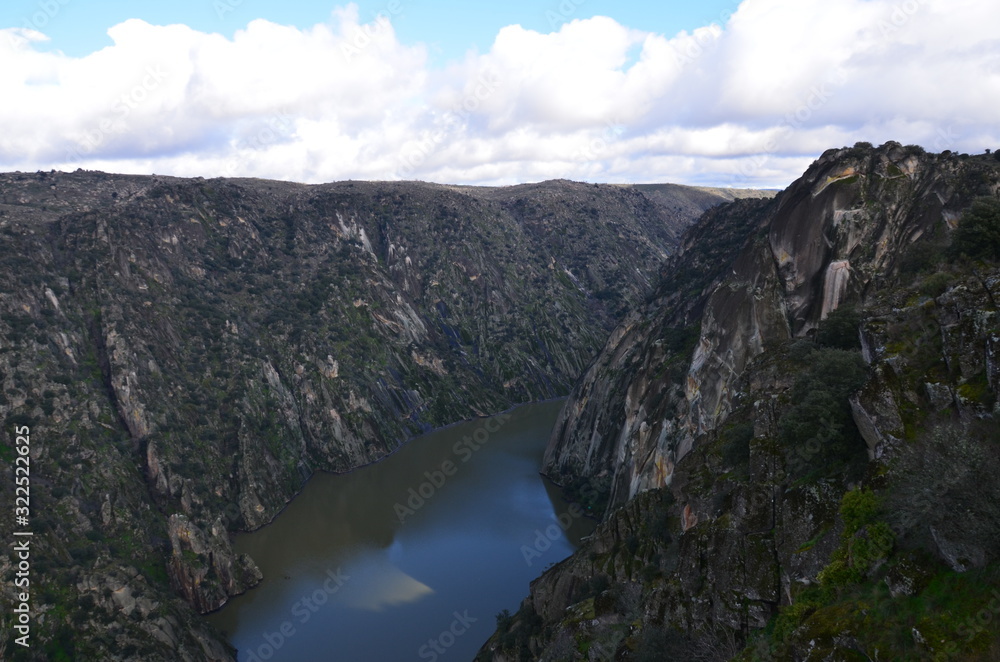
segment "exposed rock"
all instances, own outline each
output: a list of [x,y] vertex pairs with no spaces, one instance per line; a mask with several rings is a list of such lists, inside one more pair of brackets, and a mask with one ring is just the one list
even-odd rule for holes
[[[965,173],[981,167],[962,160],[917,152],[889,142],[876,150],[829,150],[772,203],[722,208],[706,215],[688,235],[647,306],[622,323],[570,397],[546,452],[545,472],[561,483],[570,483],[583,477],[612,474],[611,504],[620,504],[641,490],[668,485],[672,476],[668,470],[689,452],[696,438],[717,428],[731,410],[736,383],[750,361],[769,345],[791,337],[811,337],[820,321],[843,303],[861,304],[873,297],[897,269],[905,249],[918,238],[928,236],[972,201],[969,189],[955,185]],[[855,405],[861,427],[873,448],[900,426],[886,394],[873,399],[862,396]],[[710,238],[727,249],[717,250],[703,278],[696,280],[684,276],[699,267],[701,257],[690,254]],[[698,328],[698,341],[671,353],[661,349],[665,336],[689,328]],[[686,366],[684,377],[662,369],[665,361]],[[875,418],[884,418],[881,434],[872,430]],[[944,392],[934,391],[940,406],[946,406]]]
[[211,528],[207,534],[191,523],[185,515],[175,514],[168,519],[168,531],[171,547],[171,558],[167,567],[173,584],[181,594],[200,612],[206,613],[221,607],[230,596],[237,595],[252,587],[262,579],[262,574],[253,561],[246,554],[236,555],[232,550],[226,529],[220,518]]
[[846,296],[850,277],[850,262],[846,260],[829,262],[824,278],[823,293],[820,320],[826,319],[829,313],[837,309]]
[[[1000,640],[979,629],[959,644],[958,635],[985,602],[978,582],[996,580],[998,510],[990,474],[996,471],[996,305],[990,284],[999,282],[995,263],[942,267],[945,273],[927,274],[937,257],[903,266],[907,256],[940,253],[955,222],[976,196],[1000,191],[1000,167],[994,159],[936,155],[892,143],[828,152],[772,203],[746,201],[710,211],[690,230],[650,299],[618,326],[565,405],[545,454],[545,472],[572,490],[609,488],[606,518],[581,550],[537,579],[518,613],[487,642],[477,659],[497,661],[526,648],[533,659],[582,660],[581,650],[601,650],[602,659],[826,659],[900,659],[908,655],[961,655],[975,636],[977,651],[996,650]],[[968,619],[924,617],[916,629],[880,614],[885,586],[901,606],[934,599],[921,593],[935,574],[941,582],[978,570],[965,586],[974,596],[956,598]],[[861,352],[824,346],[817,328],[843,305],[857,308]],[[877,492],[895,496],[900,513],[880,511]],[[850,378],[838,400],[823,387]],[[846,328],[842,342],[852,344],[855,334]],[[872,623],[892,624],[891,636]],[[637,599],[621,599],[625,586]]]
[[[673,204],[669,192],[652,199],[636,188],[552,182],[497,189],[413,183],[348,182],[316,186],[267,181],[128,176],[79,171],[71,173],[0,174],[0,414],[9,425],[26,424],[32,430],[32,498],[38,556],[53,565],[38,569],[37,608],[50,615],[34,631],[38,660],[62,652],[75,659],[231,659],[231,651],[196,618],[260,579],[252,560],[234,556],[227,536],[269,522],[316,470],[345,471],[382,458],[408,439],[434,427],[567,392],[626,309],[643,299],[682,230],[707,208],[729,198],[716,193],[678,188],[684,204]],[[109,623],[91,617],[83,596],[98,601]],[[120,566],[144,581],[117,582]],[[10,509],[0,514],[3,530],[13,530]],[[11,602],[13,584],[5,580],[0,595]],[[10,560],[2,556],[0,570],[9,577]]]

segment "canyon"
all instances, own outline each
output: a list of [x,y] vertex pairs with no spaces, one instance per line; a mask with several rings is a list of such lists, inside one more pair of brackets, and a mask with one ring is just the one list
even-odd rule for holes
[[[733,192],[664,185],[652,197],[635,188],[556,181],[496,189],[403,182],[346,182],[317,186],[258,180],[212,180],[81,172],[0,174],[0,411],[7,429],[27,425],[31,433],[34,648],[15,652],[5,621],[3,655],[28,654],[30,659],[233,659],[233,650],[200,618],[261,581],[254,559],[232,551],[232,533],[257,529],[274,519],[317,470],[340,473],[380,460],[414,436],[454,422],[503,411],[512,405],[565,395],[622,314],[650,291],[661,262],[673,251],[684,228],[707,208],[733,199]],[[6,464],[13,461],[13,440],[4,439],[0,454]],[[4,582],[3,603],[14,603],[13,583]],[[0,515],[5,530],[14,530],[13,511]],[[13,573],[12,559],[2,557],[0,575]]]
[[[936,154],[890,141],[828,150],[781,193],[654,185],[624,186],[557,181],[494,188],[403,182],[346,182],[309,186],[277,181],[44,172],[0,174],[0,412],[7,430],[31,430],[33,650],[14,651],[9,620],[0,625],[0,655],[18,659],[235,660],[237,651],[204,617],[257,585],[264,576],[252,553],[234,548],[232,536],[271,524],[317,472],[345,474],[393,455],[413,437],[451,424],[566,395],[538,469],[566,493],[555,517],[592,516],[597,527],[572,555],[542,572],[515,611],[496,614],[496,630],[478,652],[479,660],[697,660],[994,659],[1000,651],[991,608],[991,591],[1000,590],[997,393],[1000,383],[999,265],[1000,163],[995,155]],[[13,605],[13,559],[0,557],[3,603]],[[3,439],[0,459],[13,466],[14,442]],[[13,512],[3,511],[0,523],[14,531]]]

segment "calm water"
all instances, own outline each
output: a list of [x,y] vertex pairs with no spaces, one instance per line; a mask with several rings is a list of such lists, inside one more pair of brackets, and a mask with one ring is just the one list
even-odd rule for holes
[[514,612],[528,592],[528,584],[547,566],[570,555],[593,528],[593,521],[572,517],[558,491],[538,475],[542,453],[563,401],[523,406],[504,416],[460,424],[414,440],[391,457],[347,475],[315,475],[305,489],[273,523],[256,532],[239,536],[234,547],[253,556],[266,577],[262,584],[209,617],[239,650],[239,661],[304,661],[385,662],[412,660],[469,661],[494,630],[496,614],[504,608]]

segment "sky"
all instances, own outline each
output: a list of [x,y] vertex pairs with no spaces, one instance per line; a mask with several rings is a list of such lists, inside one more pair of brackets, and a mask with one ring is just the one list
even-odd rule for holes
[[319,1],[183,0],[168,3],[80,0],[6,0],[0,8],[0,171],[75,170],[213,177],[261,177],[314,183],[342,180],[420,180],[459,184],[504,185],[558,178],[615,183],[673,182],[694,185],[784,188],[827,148],[891,141],[977,154],[1000,146],[1000,4],[984,0],[682,0],[651,2],[596,0],[508,0],[486,3],[422,0],[378,0],[339,4]]

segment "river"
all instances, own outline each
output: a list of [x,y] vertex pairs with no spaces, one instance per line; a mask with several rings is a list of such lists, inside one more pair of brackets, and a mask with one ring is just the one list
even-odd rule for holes
[[514,612],[528,592],[528,584],[549,565],[569,556],[595,525],[563,500],[559,490],[538,475],[542,454],[563,400],[522,406],[497,417],[464,422],[417,438],[386,459],[344,475],[316,474],[303,491],[271,524],[255,532],[236,536],[235,550],[251,554],[265,575],[263,583],[208,617],[239,650],[239,662],[303,661],[390,662],[409,660],[470,661],[495,628],[497,613],[504,609]]

